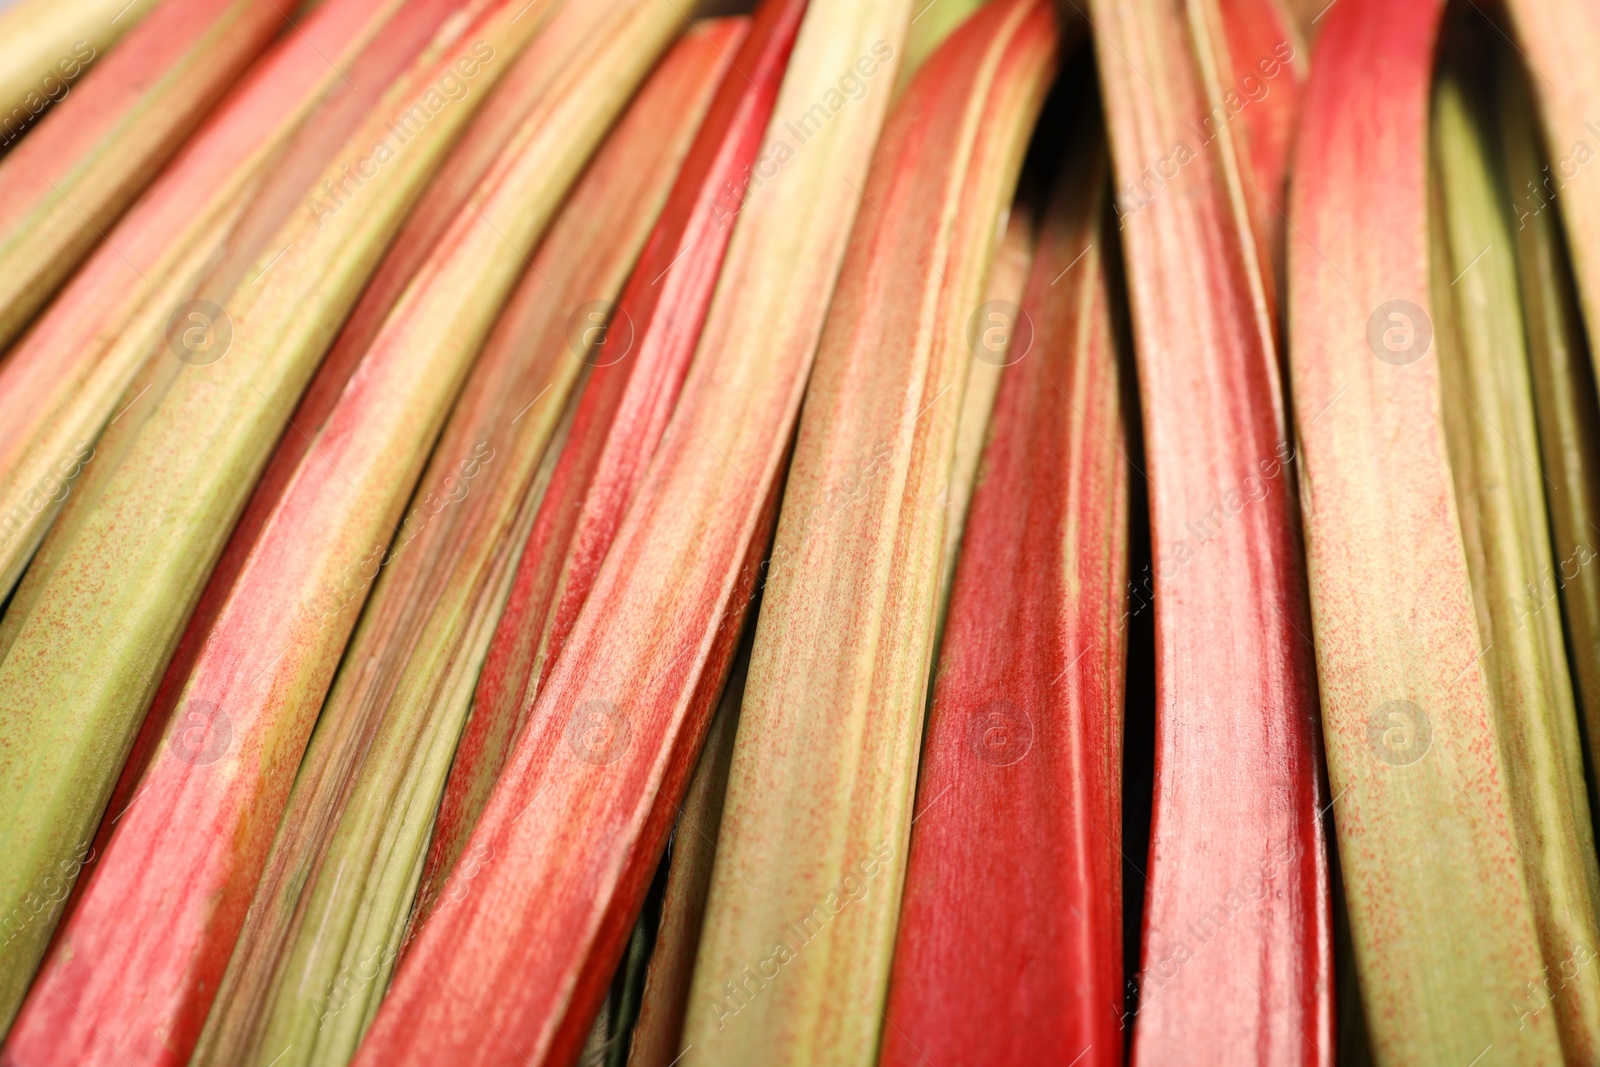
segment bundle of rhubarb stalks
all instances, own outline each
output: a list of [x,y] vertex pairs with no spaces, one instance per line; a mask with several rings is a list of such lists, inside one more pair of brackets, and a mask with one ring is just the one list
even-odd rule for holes
[[1600,402],[1592,337],[1600,328],[1600,0],[38,0],[0,7],[0,1066],[883,1065],[1600,1064]]

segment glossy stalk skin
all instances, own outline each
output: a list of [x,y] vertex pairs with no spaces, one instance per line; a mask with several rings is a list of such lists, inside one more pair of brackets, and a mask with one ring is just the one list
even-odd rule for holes
[[[474,878],[464,899],[430,919],[406,956],[356,1063],[569,1063],[589,1030],[657,864],[729,664],[766,547],[796,415],[859,200],[845,182],[861,185],[881,123],[910,3],[813,0],[801,28],[758,162],[763,181],[744,200],[712,306],[678,404],[566,647],[466,849],[496,856]],[[785,125],[835,87],[846,65],[872,81],[868,92],[830,118],[798,149]]]
[[1562,1062],[1552,1013],[1523,1015],[1512,1003],[1545,968],[1515,839],[1493,709],[1480,662],[1482,651],[1446,443],[1430,286],[1429,125],[1433,57],[1443,3],[1340,0],[1322,20],[1301,122],[1290,214],[1290,352],[1301,460],[1300,481],[1333,812],[1364,1013],[1378,1064],[1451,1065],[1470,1062],[1489,1048],[1508,1063]]
[[[12,589],[82,470],[68,458],[91,454],[96,436],[121,407],[125,389],[162,336],[175,307],[196,295],[195,286],[227,248],[229,236],[271,168],[310,115],[328,101],[360,95],[340,77],[400,6],[396,0],[340,0],[323,5],[252,67],[115,228],[105,223],[106,238],[0,363],[0,596]],[[19,168],[33,149],[14,154]],[[61,203],[46,183],[40,193]],[[134,74],[146,77],[148,69],[139,64]]]
[[[422,858],[470,695],[535,506],[543,461],[584,363],[567,344],[573,308],[616,294],[649,234],[706,106],[745,27],[737,20],[703,26],[676,45],[643,88],[570,196],[495,326],[434,451],[322,710],[290,799],[196,1063],[342,1064],[348,1061],[378,1004],[405,939]],[[594,35],[616,32],[601,19]],[[592,38],[576,56],[599,50]]]
[[678,1057],[693,967],[703,925],[705,906],[710,884],[729,771],[749,662],[749,640],[747,636],[734,662],[724,692],[708,726],[706,738],[677,815],[670,846],[669,868],[655,944],[649,960],[641,1008],[631,1035],[627,1067],[670,1067]]
[[[126,414],[94,497],[48,539],[10,611],[20,612],[0,674],[8,754],[4,794],[29,816],[8,822],[10,878],[23,885],[88,841],[188,614],[283,424],[282,410],[292,406],[387,242],[476,103],[469,94],[414,132],[362,188],[362,209],[337,212],[331,220],[296,210],[263,247],[284,248],[276,271],[265,252],[227,299],[233,353],[200,366],[161,353],[152,364],[156,399],[143,418]],[[244,873],[258,865],[271,830],[235,842],[225,830],[250,803],[200,807],[216,839],[173,815],[191,790],[262,781],[293,745],[291,716],[288,737],[249,735],[248,700],[268,697],[310,716],[321,702],[299,703],[337,656],[295,599],[303,592],[286,579],[257,604],[236,596],[230,604],[237,628],[262,630],[219,645],[214,669],[191,678],[189,700],[205,700],[236,721],[237,742],[214,762],[189,763],[185,743],[160,756],[160,778],[119,823],[109,856],[121,837],[134,834],[115,875],[102,858],[95,870],[100,904],[87,892],[72,919],[85,938],[63,937],[7,1045],[10,1055],[95,1061],[113,1055],[166,1063],[192,1044],[248,898],[249,880],[214,909],[192,892],[167,927],[127,924],[121,906],[138,912],[133,888],[206,883],[231,870],[236,846]],[[454,27],[464,40],[430,50],[401,77],[335,154],[340,161],[366,159],[394,114],[470,58],[482,89],[490,88],[532,31],[514,26],[511,5],[496,5]],[[288,642],[307,655],[287,657],[275,675],[258,669],[231,678],[226,667]],[[128,972],[142,974],[160,994],[122,1010]],[[331,537],[324,553],[278,561],[282,577],[295,560],[333,564],[340,546]],[[193,961],[205,992],[160,969],[186,975]],[[333,468],[307,466],[300,477],[333,477]],[[262,538],[256,558],[286,550]],[[152,863],[167,834],[178,848]],[[191,736],[188,723],[176,725],[171,738]],[[230,684],[241,702],[224,710]],[[349,164],[325,171],[331,183]],[[158,893],[159,909],[178,909]],[[98,1036],[109,1029],[119,1049]]]
[[1570,959],[1579,946],[1600,946],[1600,884],[1575,702],[1559,610],[1530,614],[1522,601],[1554,567],[1543,469],[1538,464],[1539,447],[1514,239],[1506,206],[1511,199],[1498,178],[1499,146],[1488,96],[1466,88],[1482,81],[1483,55],[1474,49],[1470,58],[1445,59],[1435,85],[1432,147],[1438,193],[1433,298],[1440,317],[1453,316],[1451,327],[1436,331],[1445,429],[1483,652],[1480,662],[1494,708],[1512,815],[1546,967],[1554,985],[1533,982],[1522,998],[1536,1011],[1552,1005],[1567,1061],[1586,1063],[1600,1058],[1600,976]]
[[692,359],[806,4],[805,0],[767,0],[732,61],[739,75],[724,79],[655,231],[603,334],[630,348],[618,354],[600,348],[578,404],[573,430],[522,553],[511,595],[494,635],[440,807],[423,881],[425,899],[441,892],[563,647],[673,412]]
[[1526,618],[1561,609],[1571,650],[1574,681],[1592,767],[1600,764],[1600,401],[1558,215],[1542,198],[1526,199],[1527,184],[1544,180],[1531,102],[1512,61],[1501,54],[1501,133],[1506,186],[1512,191],[1522,301],[1526,318],[1541,457],[1546,478],[1555,555],[1551,572],[1537,577],[1531,590],[1524,590],[1518,605]]
[[1214,57],[1220,27],[1202,2],[1103,0],[1090,9],[1108,44],[1100,65],[1116,173],[1145,436],[1156,600],[1156,776],[1148,861],[1139,1005],[1132,1045],[1133,1063],[1208,1062],[1321,1063],[1333,1050],[1332,937],[1317,699],[1290,437],[1266,276],[1231,128],[1206,141],[1183,120],[1227,105]]
[[[1044,219],[1023,308],[1032,326],[1031,347],[1005,371],[952,595],[922,758],[880,1064],[955,1063],[1112,1065],[1123,1062],[1121,785],[1130,477],[1106,260],[1107,165],[1099,116],[1085,116]],[[995,872],[1005,870],[1005,893],[996,893]]]
[[897,103],[862,191],[864,202],[808,391],[755,641],[684,1036],[685,1064],[871,1063],[876,1058],[900,897],[939,593],[946,492],[972,344],[968,328],[987,290],[987,278],[1032,126],[1055,69],[1059,36],[1052,7],[1036,0],[996,0],[947,38]]
[[[250,201],[230,217],[223,232],[201,242],[205,257],[193,265],[197,274],[185,277],[191,296],[223,298],[250,275],[254,259],[271,250],[267,244],[288,217],[301,211],[304,188],[323,171],[384,91],[428,43],[444,17],[458,5],[454,0],[432,0],[385,24],[378,38],[347,66],[368,85],[364,92],[337,93],[316,110],[275,153],[273,168],[251,187]],[[122,412],[83,458],[73,496],[63,512],[63,534],[49,543],[35,558],[35,577],[19,588],[0,627],[0,650],[8,649],[21,631],[63,551],[118,468],[118,459],[140,432],[145,419],[183,365],[162,345],[143,351],[144,372],[122,399]],[[2,948],[27,955],[8,975],[16,986],[8,990],[4,1015],[8,1024],[59,913],[52,909],[31,932],[18,929]],[[133,356],[140,336],[116,342]],[[350,19],[359,12],[343,12],[352,25],[364,25],[369,17]],[[66,892],[50,894],[58,904]],[[80,838],[80,858],[88,843]],[[103,842],[92,850],[103,855]]]
[[92,60],[81,82],[0,164],[0,352],[8,346],[194,130],[220,96],[270,42],[284,23],[284,15],[270,0],[167,0],[111,54]]

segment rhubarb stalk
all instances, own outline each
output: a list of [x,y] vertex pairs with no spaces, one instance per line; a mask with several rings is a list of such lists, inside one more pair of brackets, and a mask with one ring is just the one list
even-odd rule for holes
[[982,307],[987,277],[1032,128],[1055,70],[1058,35],[1053,7],[1039,0],[994,0],[956,30],[932,56],[897,103],[866,183],[855,189],[864,201],[809,388],[758,624],[684,1035],[684,1063],[869,1064],[876,1056],[899,905],[939,592],[945,501],[963,389],[980,330],[993,328]]
[[[0,597],[11,590],[94,450],[95,438],[120,409],[125,390],[153,348],[160,345],[175,307],[196,297],[196,285],[222,249],[270,167],[311,114],[332,98],[356,101],[391,78],[357,91],[341,75],[397,10],[395,0],[330,0],[272,49],[225,99],[185,148],[46,309],[0,367]],[[400,22],[415,25],[422,16],[414,15]]]
[[1231,93],[1215,60],[1222,28],[1210,0],[1097,0],[1090,7],[1105,48],[1099,55],[1115,170],[1145,437],[1155,587],[1156,753],[1138,1012],[1131,1051],[1133,1063],[1229,1062],[1247,1051],[1261,1063],[1319,1063],[1333,1052],[1332,935],[1313,656],[1294,483],[1295,447],[1289,436],[1269,292],[1229,117]]
[[31,121],[62,96],[78,73],[71,70],[72,60],[86,61],[108,50],[124,35],[135,29],[150,11],[157,0],[21,0],[0,14],[0,129],[0,151],[15,138],[23,135]]
[[[362,51],[348,67],[366,83],[367,90],[338,93],[275,152],[275,167],[251,188],[249,205],[212,220],[224,229],[197,242],[199,262],[185,264],[174,284],[189,284],[193,296],[223,296],[248,276],[254,258],[269,251],[267,244],[287,216],[300,210],[303,192],[391,83],[429,41],[443,19],[457,6],[455,0],[433,0],[408,7],[404,16],[387,23],[371,48]],[[115,359],[141,359],[145,372],[124,401],[122,416],[114,418],[109,432],[77,455],[75,462],[90,469],[80,475],[62,520],[62,535],[49,542],[35,560],[32,578],[17,591],[0,626],[0,652],[18,637],[61,554],[71,546],[75,530],[94,510],[94,504],[118,470],[118,458],[137,437],[147,414],[184,364],[164,344],[151,349],[147,334],[132,330],[115,345]],[[36,908],[26,924],[34,929],[14,932],[4,948],[10,952],[35,954],[6,973],[13,984],[5,989],[4,1013],[8,1022],[60,910],[52,906],[45,915]],[[329,18],[355,29],[369,28],[375,13],[369,4],[357,3],[326,7]],[[80,859],[92,847],[81,839],[76,851]],[[326,41],[327,26],[309,27]],[[171,315],[170,307],[152,310],[163,319]],[[52,903],[59,904],[65,892],[51,892]],[[315,56],[314,38],[305,51]],[[49,350],[42,348],[29,353],[43,355]]]
[[[1561,983],[1552,1005],[1568,1062],[1593,1062],[1600,1054],[1600,981],[1593,970],[1565,963],[1578,945],[1600,945],[1600,885],[1574,698],[1559,610],[1530,612],[1523,601],[1554,568],[1516,260],[1517,251],[1507,211],[1511,198],[1498,180],[1490,92],[1473,93],[1466,85],[1483,82],[1483,67],[1493,67],[1492,52],[1446,48],[1434,97],[1433,148],[1437,179],[1433,296],[1445,430],[1483,653],[1480,662],[1496,719],[1512,819],[1546,964]],[[1538,982],[1522,997],[1544,1007]]]
[[[1527,90],[1502,50],[1500,135],[1503,139],[1506,179],[1517,219],[1515,235],[1542,460],[1548,493],[1555,554],[1551,570],[1536,577],[1531,589],[1522,590],[1517,602],[1523,618],[1561,610],[1565,617],[1577,697],[1592,767],[1600,754],[1600,564],[1600,411],[1600,400],[1560,223],[1560,212],[1539,196],[1526,195],[1542,181],[1541,153]],[[1595,804],[1594,783],[1590,781],[1591,817]]]
[[[463,854],[494,851],[460,902],[433,915],[408,953],[355,1061],[363,1065],[448,1062],[565,1063],[576,1054],[604,995],[659,858],[732,655],[763,554],[791,432],[859,199],[857,195],[884,115],[910,3],[814,0],[806,14],[738,221],[702,338],[673,415],[558,662]],[[838,88],[864,87],[855,101]]]
[[1512,1063],[1557,1063],[1562,1059],[1553,1014],[1513,1006],[1546,967],[1519,856],[1489,689],[1447,449],[1430,285],[1429,124],[1433,58],[1443,4],[1437,0],[1399,6],[1380,0],[1341,0],[1323,16],[1301,121],[1290,210],[1294,238],[1289,245],[1290,340],[1308,564],[1332,802],[1363,1006],[1374,1055],[1383,1064],[1458,1064],[1491,1054]]
[[[1098,116],[1086,116],[1067,147],[1056,191],[1045,216],[1025,299],[1028,347],[1005,372],[953,590],[923,755],[880,1063],[887,1067],[920,1063],[1033,1064],[1074,1058],[1085,1066],[1122,1063],[1121,768],[1130,475],[1105,255],[1107,164]],[[994,871],[1007,870],[1007,892],[995,894]]]
[[80,84],[0,164],[0,352],[5,349],[188,137],[220,95],[271,41],[285,18],[270,0],[167,0],[111,54],[99,59],[92,48],[80,56],[63,51],[79,68],[93,63]]

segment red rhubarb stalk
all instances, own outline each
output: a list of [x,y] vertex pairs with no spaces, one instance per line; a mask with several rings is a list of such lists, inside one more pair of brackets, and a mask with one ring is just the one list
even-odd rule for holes
[[[923,754],[880,1063],[888,1067],[924,1063],[1034,1064],[1078,1059],[1084,1067],[1123,1062],[1120,807],[1129,497],[1122,394],[1105,263],[1106,164],[1099,118],[1085,116],[1044,221],[1022,310],[1029,346],[1004,373],[957,569]],[[1008,891],[995,893],[994,871],[1007,870]]]
[[647,247],[608,323],[607,339],[579,401],[567,447],[562,452],[522,556],[513,588],[489,651],[441,805],[423,881],[425,899],[448,877],[566,640],[673,412],[714,292],[723,257],[752,179],[759,149],[807,0],[767,0],[733,62],[737,74],[724,80]]
[[1234,1062],[1241,1054],[1263,1063],[1320,1063],[1332,1053],[1333,1002],[1330,907],[1315,679],[1290,434],[1262,264],[1231,132],[1192,127],[1227,101],[1214,66],[1216,21],[1203,16],[1183,20],[1165,0],[1095,1],[1091,10],[1108,46],[1100,61],[1116,173],[1145,436],[1156,608],[1156,776],[1148,863],[1139,1007],[1131,1052],[1135,1063]]

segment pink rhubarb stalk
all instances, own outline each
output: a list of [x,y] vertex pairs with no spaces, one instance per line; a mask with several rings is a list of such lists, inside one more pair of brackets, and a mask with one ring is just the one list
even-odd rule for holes
[[1228,103],[1214,63],[1220,26],[1202,3],[1097,0],[1090,6],[1107,48],[1099,57],[1115,171],[1125,191],[1119,206],[1145,435],[1156,612],[1156,756],[1138,1010],[1131,1053],[1135,1064],[1198,1062],[1320,1063],[1332,1054],[1333,1008],[1331,918],[1315,678],[1290,437],[1265,275],[1231,129],[1207,137],[1191,126]]

